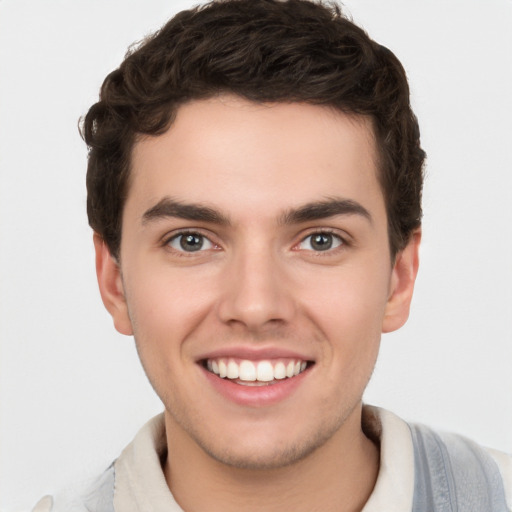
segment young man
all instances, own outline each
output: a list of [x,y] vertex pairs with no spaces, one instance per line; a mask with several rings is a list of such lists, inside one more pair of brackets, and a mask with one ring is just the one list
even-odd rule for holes
[[86,115],[83,130],[90,149],[87,181],[89,221],[94,231],[98,280],[102,298],[119,332],[134,336],[144,369],[165,407],[165,413],[149,422],[106,472],[79,496],[59,499],[44,498],[34,510],[151,511],[310,510],[341,511],[511,511],[512,458],[489,452],[469,441],[405,423],[391,413],[362,404],[362,396],[376,362],[381,333],[396,330],[406,322],[417,270],[420,238],[423,153],[404,71],[395,56],[332,8],[301,0],[226,0],[181,13],[137,49],[104,82],[99,100]]

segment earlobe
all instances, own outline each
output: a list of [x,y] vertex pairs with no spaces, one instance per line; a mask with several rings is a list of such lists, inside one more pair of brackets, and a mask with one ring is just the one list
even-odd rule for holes
[[131,323],[129,316],[120,269],[116,260],[112,255],[104,240],[96,233],[93,237],[96,259],[96,271],[99,288],[102,300],[106,308],[112,317],[116,330],[122,334],[129,335],[133,334]]
[[421,229],[417,229],[412,235],[408,244],[401,252],[397,254],[392,273],[390,284],[390,292],[386,307],[382,330],[383,333],[395,331],[405,324],[408,318],[416,278],[419,264],[419,249],[421,238]]

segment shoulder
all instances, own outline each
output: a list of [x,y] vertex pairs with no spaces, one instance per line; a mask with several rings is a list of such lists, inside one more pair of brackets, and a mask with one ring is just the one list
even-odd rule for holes
[[381,459],[379,475],[374,491],[365,508],[365,512],[379,512],[383,510],[394,510],[402,512],[435,512],[447,510],[458,510],[466,512],[512,512],[512,456],[485,448],[462,436],[438,432],[426,426],[406,422],[391,412],[377,407],[365,406],[363,410],[363,429],[366,435],[380,445]]
[[159,414],[146,423],[119,456],[102,475],[81,485],[70,488],[54,496],[44,496],[31,511],[34,512],[114,512],[115,508],[123,511],[143,509],[138,504],[137,497],[145,503],[148,496],[153,500],[158,497],[168,505],[166,510],[180,510],[172,498],[163,475],[161,465],[161,459],[167,452],[164,421],[163,414]]
[[114,494],[114,463],[109,468],[98,477],[79,486],[67,489],[60,493],[54,496],[44,496],[35,506],[31,512],[88,512],[92,511],[99,512],[114,512],[113,502]]
[[512,511],[512,455],[508,454],[495,450],[491,449],[487,449],[488,453],[493,459],[496,463],[498,467],[503,478],[505,488],[505,492],[508,506],[510,511]]
[[447,497],[448,501],[463,505],[462,510],[489,510],[512,511],[512,457],[504,453],[484,448],[471,440],[459,435],[448,433],[441,433],[422,425],[410,424],[414,451],[415,481],[415,499],[432,507],[440,495]]

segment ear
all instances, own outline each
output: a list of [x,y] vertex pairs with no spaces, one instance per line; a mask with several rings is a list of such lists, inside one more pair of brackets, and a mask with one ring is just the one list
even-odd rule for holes
[[104,240],[95,232],[93,237],[96,259],[96,271],[101,297],[104,304],[113,319],[116,330],[122,334],[129,335],[133,334],[131,323],[129,316],[119,264],[112,255]]
[[404,325],[408,318],[416,278],[419,264],[419,249],[421,238],[421,228],[413,233],[409,242],[403,250],[397,254],[393,268],[390,283],[390,291],[386,307],[382,330],[383,333],[395,331]]

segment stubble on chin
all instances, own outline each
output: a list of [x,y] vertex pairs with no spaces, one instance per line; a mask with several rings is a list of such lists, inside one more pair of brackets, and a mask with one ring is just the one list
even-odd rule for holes
[[289,467],[306,459],[331,440],[342,427],[357,406],[357,404],[342,411],[338,415],[331,418],[329,422],[323,421],[319,424],[313,424],[307,432],[297,432],[294,440],[294,432],[287,432],[284,438],[269,446],[245,446],[231,442],[222,442],[215,438],[213,432],[202,432],[188,424],[184,424],[175,414],[169,413],[176,427],[184,433],[211,459],[223,465],[234,469],[252,471],[268,471]]

